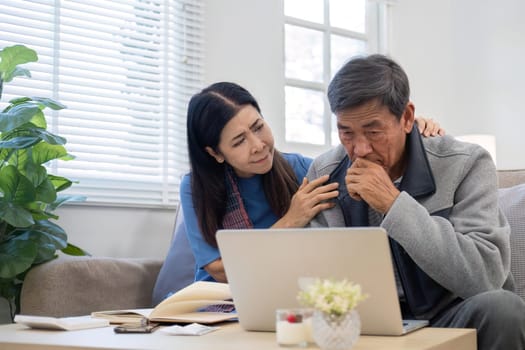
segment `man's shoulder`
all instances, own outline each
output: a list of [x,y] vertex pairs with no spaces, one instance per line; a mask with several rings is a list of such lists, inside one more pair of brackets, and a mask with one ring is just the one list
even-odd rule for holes
[[433,156],[438,158],[459,157],[470,157],[474,154],[479,152],[483,152],[484,150],[481,146],[473,144],[460,141],[449,135],[438,137],[431,137],[423,138],[423,142],[427,153]]
[[338,145],[333,148],[329,150],[314,158],[313,163],[311,167],[317,174],[319,176],[326,174],[329,174],[336,168],[346,155],[346,151],[342,145]]
[[496,176],[496,171],[494,163],[488,151],[479,145],[460,141],[451,136],[446,135],[442,137],[436,137],[423,139],[424,146],[426,151],[427,157],[435,177],[439,177],[444,174],[448,174],[445,178],[449,183],[456,173],[459,182],[474,168],[479,172],[484,174],[485,179],[489,179]]

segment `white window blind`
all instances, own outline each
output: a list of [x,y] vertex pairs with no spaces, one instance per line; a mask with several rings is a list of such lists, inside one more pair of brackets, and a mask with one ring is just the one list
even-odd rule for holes
[[78,182],[68,190],[69,194],[86,195],[87,203],[111,205],[150,206],[171,206],[177,204],[180,176],[188,170],[185,123],[187,101],[202,86],[203,64],[202,22],[204,8],[201,0],[1,0],[0,5],[2,20],[0,27],[0,47],[23,44],[37,51],[39,62],[26,65],[32,74],[32,79],[17,78],[4,86],[3,102],[18,96],[32,96],[51,97],[66,105],[67,109],[46,113],[51,131],[67,139],[66,149],[77,158],[69,162],[61,161],[51,164],[51,172]]

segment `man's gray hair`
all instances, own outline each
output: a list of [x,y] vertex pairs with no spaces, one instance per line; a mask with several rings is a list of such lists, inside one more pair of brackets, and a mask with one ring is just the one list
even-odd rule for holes
[[365,103],[376,100],[382,105],[387,106],[390,112],[400,119],[410,98],[410,91],[408,78],[401,66],[391,59],[383,55],[375,54],[364,57],[357,57],[350,60],[336,73],[328,87],[328,99],[330,104],[331,110],[334,114],[352,108],[357,107]]

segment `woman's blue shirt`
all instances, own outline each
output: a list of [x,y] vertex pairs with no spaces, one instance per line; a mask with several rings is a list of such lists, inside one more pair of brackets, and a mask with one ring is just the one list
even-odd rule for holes
[[[208,244],[203,238],[197,221],[197,217],[193,205],[191,187],[191,174],[186,174],[182,180],[180,188],[181,203],[184,216],[184,221],[189,242],[195,258],[196,264],[195,280],[205,280],[214,281],[214,279],[202,268],[220,257],[218,249]],[[260,174],[249,178],[238,178],[238,183],[239,189],[244,205],[249,217],[255,228],[267,228],[273,225],[279,218],[273,213],[263,190],[262,179]],[[291,153],[281,153],[292,167],[300,184],[305,176],[312,160],[299,154]]]

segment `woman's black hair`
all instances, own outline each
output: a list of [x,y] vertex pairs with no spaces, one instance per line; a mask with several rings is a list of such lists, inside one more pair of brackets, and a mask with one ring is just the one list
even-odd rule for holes
[[[211,85],[192,97],[189,103],[187,117],[187,138],[191,170],[191,180],[192,198],[199,225],[205,241],[217,248],[215,235],[217,230],[223,228],[222,223],[224,217],[227,197],[225,172],[228,165],[226,162],[219,163],[206,151],[206,147],[210,147],[217,152],[221,133],[226,124],[245,106],[251,105],[260,113],[259,105],[253,96],[244,88],[234,83],[228,82],[220,82]],[[279,152],[275,149],[272,168],[268,173],[262,175],[263,186],[266,197],[273,211],[278,217],[282,217],[288,210],[292,197],[298,188],[298,181],[292,168]]]

